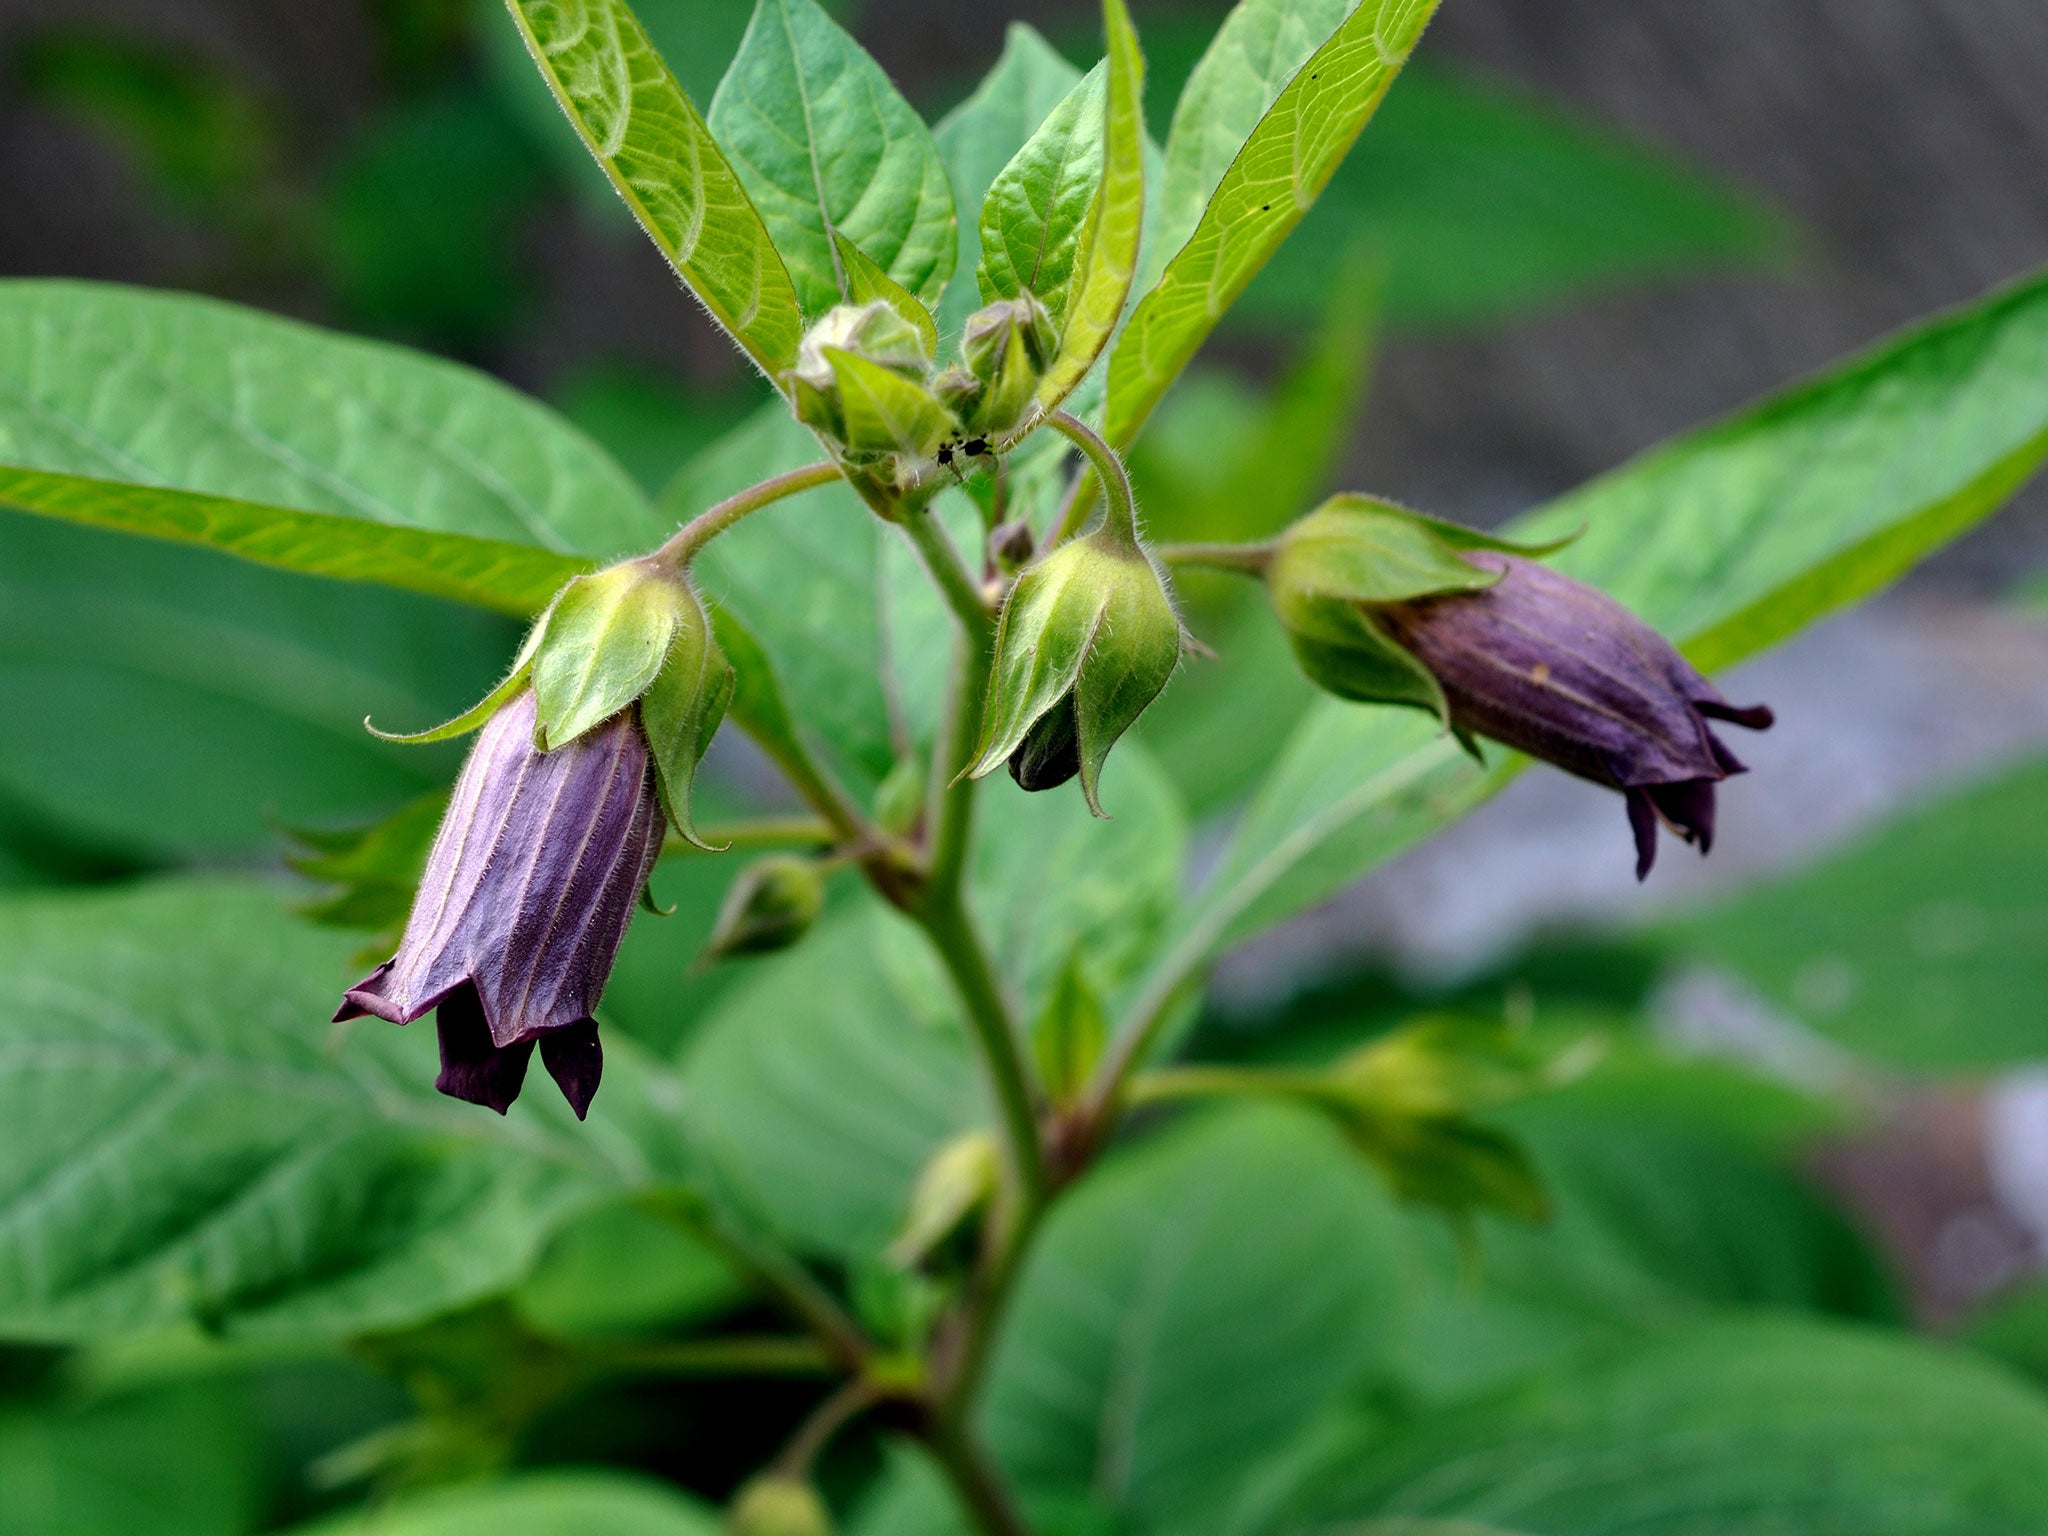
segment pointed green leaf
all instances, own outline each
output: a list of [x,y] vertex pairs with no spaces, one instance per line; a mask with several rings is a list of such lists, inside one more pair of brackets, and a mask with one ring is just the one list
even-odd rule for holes
[[805,312],[814,316],[849,295],[832,236],[837,231],[871,256],[896,281],[927,303],[936,302],[955,266],[958,240],[950,185],[930,132],[873,59],[812,0],[759,0],[739,52],[713,99],[709,121],[782,252]]
[[553,412],[475,371],[388,345],[342,336],[211,300],[86,283],[0,280],[0,498],[47,515],[218,548],[264,563],[321,575],[377,581],[516,613],[532,613],[578,568],[650,547],[663,532],[644,497],[611,458]]
[[700,848],[711,848],[697,837],[691,815],[691,795],[695,772],[733,701],[736,683],[734,669],[718,647],[709,618],[691,593],[657,678],[641,700],[641,722],[653,756],[670,822],[682,836]]
[[1044,1008],[1032,1031],[1031,1043],[1040,1081],[1056,1103],[1070,1102],[1085,1090],[1100,1060],[1109,1034],[1105,1004],[1089,975],[1081,946],[1077,944],[1060,970]]
[[975,278],[983,301],[1012,298],[1029,291],[1044,303],[1056,329],[1063,328],[1070,281],[1102,174],[1107,67],[1101,64],[1070,91],[999,174],[982,202],[979,218],[980,259]]
[[802,328],[797,291],[768,231],[735,170],[624,0],[506,0],[534,59],[568,115],[634,215],[710,313],[771,379],[794,360]]
[[929,310],[921,300],[898,283],[877,263],[842,234],[834,231],[834,243],[846,275],[848,298],[857,305],[879,300],[886,303],[916,328],[924,343],[925,356],[929,358],[936,355],[938,344],[937,326]]
[[[1562,499],[1514,530],[1535,538],[1587,531],[1552,563],[1612,593],[1710,669],[1726,666],[1883,587],[1924,556],[1996,511],[2048,458],[2048,276],[2038,276],[1890,341],[1816,379],[1653,451]],[[1324,702],[1311,711],[1264,781],[1215,878],[1189,911],[1171,968],[1313,903],[1485,798],[1505,777],[1479,773],[1430,720]]]
[[846,426],[846,446],[851,453],[897,453],[914,460],[928,459],[945,436],[958,430],[958,423],[949,409],[919,383],[862,356],[837,348],[824,348],[824,353],[839,387],[840,403]]
[[1044,410],[1056,408],[1086,377],[1120,322],[1136,271],[1144,222],[1146,141],[1143,111],[1143,58],[1124,0],[1103,0],[1108,59],[1102,174],[1071,273],[1060,349],[1041,384],[1039,399]]
[[[1272,101],[1218,182],[1195,228],[1131,317],[1110,361],[1106,434],[1115,445],[1128,444],[1226,310],[1316,199],[1386,93],[1435,10],[1438,0],[1363,0]],[[1208,166],[1211,157],[1187,152],[1182,164]]]
[[[1011,22],[1001,57],[972,94],[941,121],[933,135],[949,173],[957,207],[979,210],[994,180],[1052,111],[1083,78],[1083,74],[1029,25]],[[942,331],[954,335],[979,301],[975,276],[980,264],[979,220],[972,217],[959,219],[960,263],[945,293],[940,318]]]

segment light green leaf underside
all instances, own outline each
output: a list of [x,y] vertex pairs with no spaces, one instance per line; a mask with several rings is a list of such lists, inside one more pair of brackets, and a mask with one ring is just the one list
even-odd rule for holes
[[526,1269],[555,1225],[600,1199],[674,1175],[671,1139],[648,1099],[660,1076],[608,1040],[606,1081],[587,1129],[538,1081],[506,1120],[437,1095],[433,1024],[401,1030],[370,1019],[340,1030],[324,1023],[353,974],[344,959],[354,940],[289,917],[280,892],[245,881],[179,880],[109,893],[19,898],[0,906],[0,967],[10,980],[0,1004],[0,1117],[10,1128],[0,1181],[0,1331],[28,1339],[87,1339],[193,1323],[245,1333],[340,1336],[410,1323],[506,1286]]
[[[1881,346],[1814,381],[1641,457],[1508,530],[1517,537],[1544,538],[1587,529],[1554,563],[1618,597],[1709,669],[1721,668],[1884,586],[1925,554],[1994,512],[2048,455],[2048,278],[2037,277]],[[1479,802],[1503,779],[1477,770],[1426,717],[1320,702],[1297,729],[1255,797],[1214,878],[1188,911],[1176,964],[1249,934],[1311,904]]]
[[567,579],[589,568],[589,562],[524,545],[263,505],[175,489],[0,465],[0,505],[71,522],[214,549],[263,565],[345,581],[372,582],[524,617],[537,611]]
[[1372,1518],[1474,1519],[1533,1536],[1764,1536],[1823,1531],[1866,1536],[2024,1536],[2048,1524],[2048,1400],[1982,1360],[1911,1339],[1785,1319],[1709,1323],[1597,1364],[1580,1365],[1490,1404],[1422,1418],[1392,1432],[1362,1415],[1354,1425],[1325,1432],[1292,1472],[1293,1486],[1230,1524],[1231,1536],[1326,1536]]
[[561,104],[639,222],[712,315],[770,377],[793,363],[803,327],[796,288],[759,213],[707,127],[624,0],[507,0],[529,50]]
[[1101,179],[1107,68],[1101,65],[1068,93],[996,178],[982,203],[979,219],[980,258],[975,277],[983,301],[1017,297],[1027,291],[1043,300],[1056,328],[1064,325],[1069,284],[1091,206]]
[[475,1536],[486,1531],[492,1536],[717,1536],[723,1527],[714,1513],[662,1483],[614,1472],[527,1473],[493,1485],[453,1487],[391,1500],[376,1500],[366,1509],[295,1529],[292,1536]]
[[[385,579],[386,565],[399,585],[516,612],[532,604],[554,569],[631,554],[657,541],[661,531],[638,488],[602,450],[552,411],[474,371],[399,348],[345,337],[208,299],[70,281],[0,281],[0,465],[14,472],[8,494],[42,512],[207,544],[316,574]],[[127,482],[166,494],[121,491],[108,482]]]
[[[1227,167],[1194,229],[1130,319],[1110,358],[1106,434],[1117,445],[1128,444],[1229,306],[1308,210],[1381,101],[1436,8],[1436,0],[1364,0],[1282,89]],[[1251,96],[1267,88],[1254,80],[1232,95]],[[1198,160],[1191,150],[1182,163]]]
[[[957,208],[979,209],[996,178],[1048,116],[1083,78],[1083,74],[1029,25],[1013,22],[1009,26],[1002,56],[974,92],[937,125],[933,136],[949,174]],[[979,301],[975,277],[981,262],[980,226],[977,218],[959,219],[959,257],[955,277],[946,290],[938,320],[943,334],[955,334]]]
[[709,122],[776,240],[805,312],[814,317],[843,297],[844,285],[830,234],[841,233],[923,302],[936,303],[954,269],[958,240],[951,189],[936,147],[922,120],[865,50],[811,0],[759,0],[739,51],[713,99]]

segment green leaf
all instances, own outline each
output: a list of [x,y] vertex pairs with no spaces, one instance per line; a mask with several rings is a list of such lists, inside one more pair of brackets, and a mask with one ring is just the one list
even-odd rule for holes
[[2039,812],[2048,794],[2048,762],[2034,762],[1905,815],[1809,869],[1680,921],[1670,935],[1677,953],[1733,970],[1773,1004],[1812,1029],[1880,1063],[1922,1071],[1966,1072],[2031,1063],[2048,1054],[2048,1027],[2038,1005],[2048,987],[2048,955],[2036,940],[2048,918],[2048,828]]
[[[948,171],[957,207],[981,209],[992,182],[1084,75],[1028,24],[1011,22],[1001,57],[972,94],[941,121],[933,136]],[[940,316],[942,331],[954,335],[980,300],[975,275],[982,263],[979,219],[960,219],[958,268],[945,293]]]
[[894,1234],[920,1171],[938,1145],[971,1126],[983,1107],[968,1049],[944,983],[931,987],[923,970],[901,979],[885,964],[885,925],[901,921],[865,901],[853,911],[825,922],[800,946],[757,962],[749,979],[726,994],[696,1036],[684,1061],[683,1074],[693,1099],[696,1134],[725,1198],[805,1251],[841,1258],[880,1254]]
[[602,1338],[701,1326],[748,1299],[751,1293],[745,1280],[710,1245],[651,1213],[628,1204],[614,1204],[594,1211],[557,1232],[537,1266],[512,1294],[512,1303],[523,1322],[553,1338]]
[[805,311],[814,316],[846,296],[848,290],[831,235],[842,234],[882,266],[891,278],[929,304],[937,301],[954,269],[958,246],[953,200],[944,165],[925,125],[866,51],[811,0],[758,0],[752,22],[711,106],[710,123],[781,249]]
[[661,1482],[614,1473],[560,1472],[525,1474],[495,1485],[455,1487],[393,1501],[379,1500],[366,1509],[298,1528],[293,1536],[472,1536],[484,1530],[495,1536],[719,1536],[722,1527],[714,1514]]
[[1043,302],[1057,329],[1063,327],[1070,280],[1102,174],[1107,80],[1107,66],[1100,65],[1069,92],[997,176],[979,210],[980,256],[975,278],[983,301],[1012,298],[1029,291]]
[[1039,402],[1050,411],[1073,392],[1096,362],[1122,318],[1137,266],[1144,223],[1147,144],[1143,112],[1143,58],[1124,0],[1104,0],[1104,18],[1109,55],[1100,179],[1075,256],[1062,316],[1062,342],[1040,385]]
[[373,1021],[336,1031],[323,1023],[351,975],[345,938],[288,917],[276,893],[248,882],[180,880],[97,894],[21,898],[0,906],[0,965],[10,982],[0,1005],[0,1117],[9,1127],[10,1155],[0,1177],[0,1332],[39,1340],[85,1339],[188,1324],[243,1333],[329,1336],[400,1326],[503,1288],[525,1271],[553,1229],[585,1206],[677,1175],[672,1133],[653,1099],[674,1087],[608,1040],[606,1084],[586,1133],[553,1095],[533,1091],[507,1120],[437,1096],[432,1025],[401,1030]]
[[1330,39],[1359,0],[1242,0],[1230,11],[1187,80],[1178,99],[1167,141],[1158,240],[1146,263],[1155,273],[1186,243],[1229,168],[1274,103],[1312,55]]
[[71,282],[0,281],[0,499],[50,515],[226,549],[245,558],[325,575],[374,580],[515,612],[529,612],[576,567],[649,548],[662,534],[644,499],[616,464],[550,410],[471,370],[392,347],[335,335],[206,299]]
[[[2048,455],[2048,382],[2036,363],[2048,341],[2048,278],[2037,277],[1886,343],[1814,380],[1658,449],[1569,495],[1510,531],[1533,539],[1587,531],[1553,563],[1606,590],[1672,637],[1704,668],[1721,668],[1882,587],[1926,554],[1994,512]],[[1266,778],[1212,881],[1192,905],[1172,965],[1181,965],[1312,904],[1486,797],[1505,776],[1478,772],[1426,717],[1323,702],[1310,712]]]
[[1393,1427],[1362,1414],[1303,1449],[1279,1490],[1256,1500],[1229,1527],[1234,1536],[1296,1536],[1348,1528],[1370,1517],[1474,1518],[1533,1536],[1761,1536],[1826,1531],[1868,1536],[2022,1536],[2048,1522],[2048,1484],[2038,1474],[2048,1451],[2048,1401],[1999,1370],[1929,1343],[1787,1320],[1710,1323],[1595,1365],[1575,1367],[1499,1400]]
[[[1314,202],[1390,87],[1435,9],[1436,0],[1363,0],[1281,89],[1225,170],[1197,224],[1131,318],[1110,359],[1106,434],[1116,445],[1128,444],[1226,310]],[[1218,74],[1217,92],[1233,98],[1264,92],[1263,83],[1225,92]],[[1207,164],[1211,156],[1188,150],[1183,165]]]
[[927,357],[935,356],[938,348],[938,330],[930,311],[920,299],[899,284],[878,264],[843,235],[835,231],[832,239],[846,277],[848,299],[856,305],[881,300],[915,327],[923,341]]
[[1285,1445],[1320,1410],[1382,1359],[1392,1342],[1400,1284],[1391,1207],[1373,1179],[1327,1126],[1307,1115],[1264,1107],[1205,1117],[1176,1127],[1102,1168],[1055,1209],[1024,1269],[992,1370],[982,1421],[993,1450],[1025,1488],[1091,1490],[1136,1528],[1197,1535],[1218,1529],[1223,1508],[1253,1462]]
[[636,218],[712,316],[771,378],[794,361],[802,329],[798,294],[761,214],[748,199],[748,167],[729,165],[714,137],[623,0],[507,0],[533,58],[568,115]]
[[1282,245],[1232,310],[1234,320],[1278,328],[1310,319],[1326,301],[1329,250],[1362,247],[1374,257],[1388,323],[1403,328],[1485,325],[1602,292],[1684,274],[1785,263],[1799,243],[1780,215],[1689,165],[1502,84],[1418,65],[1408,72],[1292,238]]
[[502,619],[398,593],[319,582],[204,552],[0,512],[0,718],[0,802],[63,840],[143,861],[249,856],[274,844],[277,824],[334,825],[371,820],[445,781],[459,761],[454,752],[387,747],[363,731],[364,715],[408,723],[446,717],[472,701],[501,671],[516,636]]
[[261,1517],[264,1478],[253,1417],[231,1381],[197,1380],[73,1404],[10,1405],[0,1409],[0,1529],[12,1536],[195,1536],[244,1536]]

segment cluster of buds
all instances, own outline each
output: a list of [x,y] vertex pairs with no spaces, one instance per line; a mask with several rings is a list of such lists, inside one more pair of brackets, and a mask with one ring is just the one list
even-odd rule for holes
[[735,679],[688,577],[650,557],[577,579],[564,589],[534,626],[507,680],[469,714],[409,741],[439,740],[482,728],[457,782],[396,955],[347,992],[336,1021],[369,1014],[403,1025],[436,1010],[442,1065],[440,1091],[504,1113],[520,1091],[534,1048],[580,1118],[597,1089],[603,1063],[593,1012],[670,826],[694,842],[689,801],[694,775],[730,700]]
[[1745,768],[1710,727],[1714,720],[1765,730],[1773,721],[1768,707],[1735,707],[1663,638],[1613,599],[1536,561],[1550,549],[1520,547],[1362,496],[1339,496],[1293,526],[1280,540],[1266,571],[1269,596],[1306,674],[1343,699],[1421,707],[1436,713],[1476,753],[1473,736],[1487,737],[1623,793],[1637,851],[1637,878],[1646,878],[1654,862],[1659,823],[1705,853],[1713,845],[1717,784]]
[[797,415],[849,463],[901,486],[923,465],[977,455],[1028,420],[1043,373],[1058,343],[1044,306],[1028,295],[992,304],[968,318],[962,334],[960,362],[935,370],[930,333],[886,299],[833,307],[804,336],[796,364],[783,376]]

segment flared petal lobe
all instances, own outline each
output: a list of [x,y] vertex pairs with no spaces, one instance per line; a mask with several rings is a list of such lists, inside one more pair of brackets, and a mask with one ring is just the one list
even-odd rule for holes
[[518,1092],[534,1045],[580,1116],[596,1089],[602,1061],[592,1018],[630,917],[659,853],[666,827],[653,766],[635,708],[628,708],[551,753],[534,748],[535,703],[528,691],[504,707],[482,730],[453,792],[398,953],[347,994],[339,1018],[364,1013],[405,1024],[438,1007],[443,1061],[442,1091],[504,1112]]
[[1639,879],[1652,868],[1659,822],[1706,853],[1714,836],[1715,784],[1745,768],[1711,729],[1710,720],[1724,720],[1761,730],[1773,723],[1767,707],[1735,708],[1657,632],[1604,594],[1532,560],[1495,551],[1471,551],[1462,558],[1502,578],[1490,588],[1374,607],[1374,616],[1390,636],[1425,666],[1440,685],[1454,728],[1488,737],[1584,778],[1624,791],[1637,847]]

